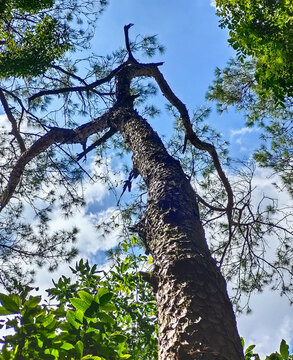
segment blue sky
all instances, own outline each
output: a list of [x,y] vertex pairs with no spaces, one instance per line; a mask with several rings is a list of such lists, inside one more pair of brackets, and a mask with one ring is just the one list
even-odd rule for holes
[[[159,42],[165,46],[166,50],[164,54],[156,57],[150,61],[165,61],[161,70],[175,93],[187,106],[191,111],[205,102],[205,94],[214,77],[214,71],[216,67],[223,68],[230,57],[234,55],[234,51],[227,46],[227,31],[219,29],[214,7],[210,5],[209,0],[186,0],[182,1],[168,0],[110,0],[109,7],[101,17],[97,25],[97,30],[91,50],[98,55],[104,55],[124,45],[124,39],[123,26],[131,22],[135,25],[129,33],[132,38],[139,34],[158,35]],[[238,323],[240,334],[247,339],[247,345],[254,342],[258,345],[257,350],[264,355],[276,350],[282,338],[292,341],[293,325],[293,314],[287,300],[266,290],[262,295],[252,297],[251,306],[253,311],[252,315],[238,317]],[[234,157],[249,157],[253,148],[257,146],[257,131],[246,131],[243,117],[232,111],[220,117],[214,110],[209,119],[212,126],[222,133],[225,139],[231,141],[231,152]],[[82,210],[70,220],[70,224],[78,223],[81,228],[80,242],[81,254],[92,258],[111,246],[112,241],[97,243],[95,230],[90,228],[90,220],[86,210]],[[90,215],[98,218],[112,211],[107,207],[116,205],[107,194],[107,188],[100,184],[93,184],[86,189],[86,198],[91,199],[90,207],[97,209],[95,202],[104,213]],[[159,95],[155,103],[161,106],[162,113],[157,119],[150,121],[159,133],[168,133],[173,121],[164,110],[165,99]],[[36,283],[43,283],[44,288],[50,287],[52,274],[48,274],[44,268],[39,272]],[[53,219],[56,228],[64,226],[64,222],[57,211]],[[68,270],[61,266],[56,277]],[[262,174],[258,174],[258,183],[263,183]]]
[[[226,64],[228,59],[233,56],[235,52],[227,43],[228,33],[218,27],[218,18],[215,14],[215,8],[206,0],[186,0],[182,2],[171,0],[158,1],[154,0],[113,0],[98,22],[96,36],[93,42],[92,51],[102,55],[124,45],[124,39],[123,26],[129,23],[135,24],[130,31],[130,37],[135,38],[138,34],[147,35],[157,34],[159,42],[166,48],[165,54],[156,56],[152,61],[165,61],[161,70],[175,93],[187,106],[190,111],[205,103],[205,95],[214,78],[215,67],[223,68]],[[231,152],[238,157],[248,157],[247,149],[251,150],[257,146],[257,132],[253,131],[248,133],[238,133],[245,125],[244,118],[232,110],[220,116],[215,110],[210,116],[209,121],[223,135],[226,140],[231,141]],[[159,131],[165,132],[172,124],[162,105],[162,115],[155,121],[151,123]],[[159,94],[158,99],[164,104],[164,99]]]

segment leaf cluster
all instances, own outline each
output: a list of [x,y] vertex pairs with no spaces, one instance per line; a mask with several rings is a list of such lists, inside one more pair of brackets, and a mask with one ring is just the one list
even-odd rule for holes
[[217,14],[220,18],[220,27],[229,29],[229,42],[236,51],[239,60],[241,61],[250,56],[256,60],[255,77],[257,82],[256,91],[262,96],[267,98],[272,94],[278,103],[284,102],[285,98],[292,96],[293,85],[292,80],[292,2],[289,0],[276,1],[272,0],[259,1],[239,0],[216,0]]
[[[61,57],[67,50],[72,49],[81,44],[81,37],[88,40],[93,34],[92,28],[97,16],[107,6],[107,1],[103,0],[96,2],[87,0],[82,4],[75,0],[58,1],[50,0],[35,1],[21,0],[10,0],[3,2],[2,0],[0,7],[0,70],[1,78],[17,77],[21,77],[25,78],[42,74],[53,62]],[[85,20],[89,25],[84,29],[82,25]]]
[[[22,287],[20,294],[14,294],[10,295],[0,294],[1,307],[0,314],[10,317],[1,321],[3,326],[14,331],[14,335],[6,335],[2,340],[3,345],[0,355],[0,359],[91,359],[100,360],[129,359],[157,359],[156,320],[154,302],[149,286],[141,277],[137,268],[147,259],[142,255],[129,255],[122,259],[117,256],[110,271],[106,273],[97,269],[97,265],[90,266],[88,262],[81,260],[71,269],[76,280],[63,276],[55,283],[53,288],[47,290],[51,301],[41,302],[41,296],[30,296],[31,287]],[[123,248],[125,253],[137,242],[134,237],[130,242],[124,242]]]
[[[279,351],[280,352],[275,352],[267,356],[266,356],[265,360],[288,360],[293,359],[293,353],[289,354],[289,347],[285,340],[283,338],[280,344]],[[260,358],[258,354],[254,353],[254,349],[257,345],[251,345],[246,348],[244,352],[245,354],[245,360],[260,360]],[[242,345],[244,348],[244,342],[243,338],[241,338]]]
[[230,106],[234,106],[236,110],[244,114],[247,127],[257,127],[260,131],[260,143],[259,147],[254,154],[254,157],[261,166],[271,168],[280,175],[286,188],[292,196],[293,192],[293,170],[292,166],[293,130],[292,100],[288,99],[282,104],[276,103],[274,97],[264,98],[259,96],[256,91],[257,84],[256,75],[256,61],[248,61],[240,62],[232,58],[224,69],[216,69],[214,82],[209,88],[206,99],[216,101],[218,110],[220,114],[227,110]]

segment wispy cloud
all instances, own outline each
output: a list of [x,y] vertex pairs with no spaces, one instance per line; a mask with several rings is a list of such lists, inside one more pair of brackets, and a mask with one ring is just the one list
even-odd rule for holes
[[237,130],[233,130],[233,128],[230,132],[230,136],[231,138],[236,136],[240,136],[250,133],[259,131],[259,129],[255,128],[244,127],[242,128]]
[[215,8],[216,8],[216,1],[215,0],[211,0],[210,3],[211,6]]

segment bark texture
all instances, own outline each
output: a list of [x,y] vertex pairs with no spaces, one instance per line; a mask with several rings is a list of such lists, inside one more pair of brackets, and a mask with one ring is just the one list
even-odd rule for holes
[[134,111],[129,108],[116,108],[111,125],[121,132],[126,143],[133,152],[133,163],[147,184],[148,192],[148,201],[146,214],[142,224],[146,245],[149,249],[154,259],[154,275],[157,285],[156,294],[159,328],[159,360],[187,360],[191,359],[220,360],[239,360],[244,358],[239,336],[237,332],[235,318],[232,307],[227,294],[225,281],[210,254],[199,217],[196,195],[185,175],[178,161],[169,155],[160,139],[145,120]]

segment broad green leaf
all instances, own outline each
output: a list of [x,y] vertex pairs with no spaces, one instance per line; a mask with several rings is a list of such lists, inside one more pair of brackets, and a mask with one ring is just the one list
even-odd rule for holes
[[100,288],[97,293],[96,297],[95,298],[95,302],[96,300],[99,304],[104,305],[109,302],[113,295],[109,290],[110,289],[104,288]]
[[77,298],[71,298],[69,299],[72,305],[78,310],[82,311],[83,313],[88,309],[89,305],[82,300],[83,299]]
[[42,348],[43,346],[43,342],[38,336],[37,339],[37,343],[39,348]]
[[65,350],[69,350],[74,349],[74,347],[71,343],[65,342],[63,342],[60,348]]
[[4,307],[12,312],[19,312],[20,308],[19,302],[17,301],[18,297],[16,297],[13,295],[6,295],[2,293],[0,293],[0,300],[3,306]]
[[104,305],[102,305],[98,308],[101,310],[108,312],[113,312],[117,310],[115,305],[111,303],[107,303]]
[[7,315],[15,313],[15,311],[13,311],[9,310],[2,306],[0,308],[0,315]]
[[91,317],[96,314],[96,313],[99,309],[100,306],[99,305],[97,302],[93,301],[89,307],[85,312],[84,315],[87,317]]
[[29,300],[27,300],[24,304],[25,306],[29,308],[33,308],[38,305],[41,300],[41,296],[35,296],[37,297],[31,296],[30,296]]
[[114,334],[116,335],[112,335],[111,338],[114,341],[118,343],[122,343],[126,341],[127,339],[128,338],[124,335],[120,334]]
[[78,356],[82,357],[84,349],[84,345],[82,341],[80,339],[75,345],[75,349],[78,355]]
[[84,313],[82,311],[78,310],[76,310],[75,315],[76,320],[78,320],[81,324],[83,321]]
[[19,295],[15,294],[11,294],[13,295],[10,295],[15,303],[19,306],[17,307],[21,307],[22,301]]
[[104,312],[98,312],[97,314],[97,318],[98,316],[103,322],[113,325],[115,322],[115,320],[109,315]]
[[66,314],[66,318],[69,323],[73,326],[76,328],[74,329],[79,329],[80,325],[81,324],[76,321],[75,312],[74,312],[70,310],[68,310]]
[[280,352],[283,358],[287,360],[288,358],[289,360],[289,347],[284,339],[282,339],[280,346]]
[[94,302],[94,297],[89,293],[85,291],[81,290],[82,291],[78,291],[78,294],[80,298],[84,301],[90,306],[90,304],[91,304],[93,300]]
[[50,326],[55,320],[52,314],[50,314],[48,315],[46,320],[42,322],[43,327],[45,327],[45,328]]

